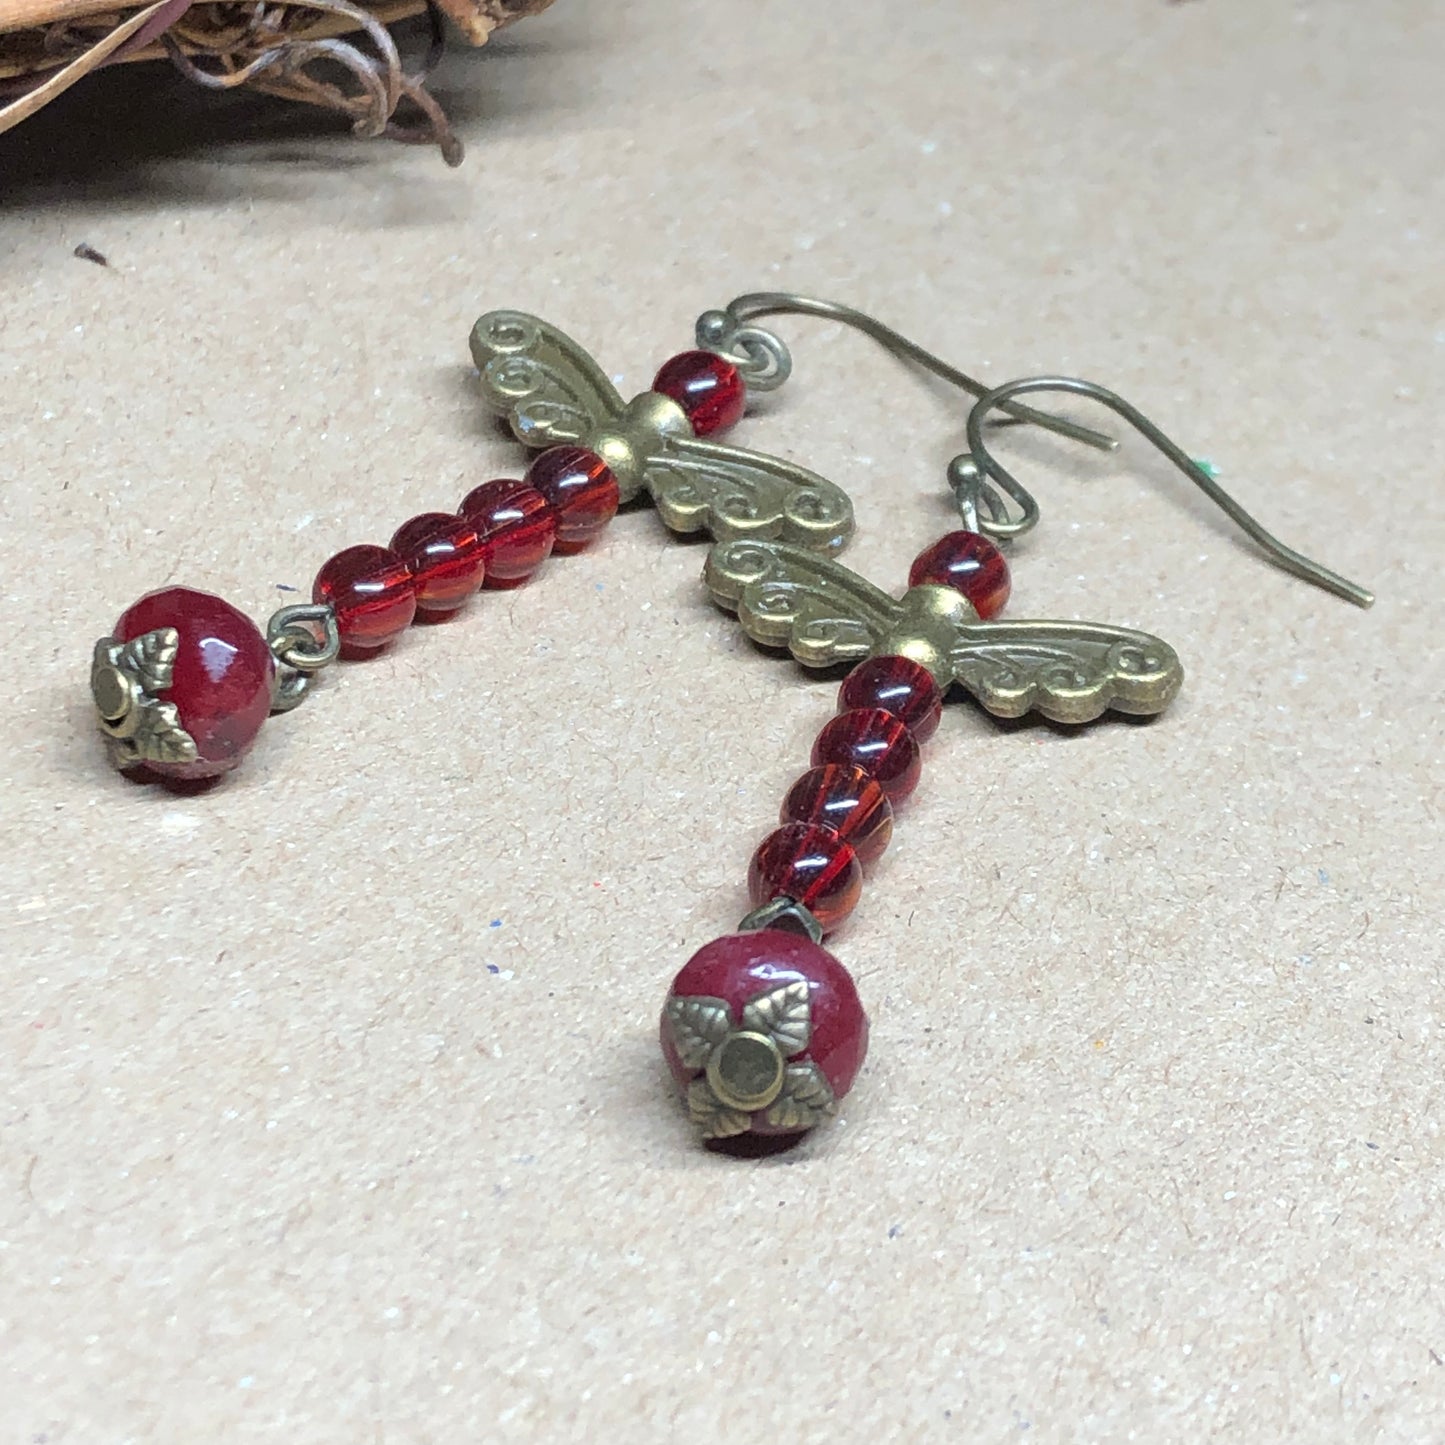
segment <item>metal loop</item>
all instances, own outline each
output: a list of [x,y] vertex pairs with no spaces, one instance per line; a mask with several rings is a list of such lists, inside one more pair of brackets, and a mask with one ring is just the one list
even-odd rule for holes
[[[272,712],[289,711],[300,703],[308,693],[315,673],[334,662],[340,653],[341,639],[334,609],[326,604],[296,604],[278,610],[267,623],[267,641],[278,664],[290,672],[278,672],[272,702]],[[318,625],[321,631],[319,639],[315,630]]]
[[758,931],[771,929],[795,933],[808,938],[815,943],[821,943],[823,932],[822,926],[812,912],[803,904],[787,896],[779,896],[748,913],[738,924],[738,932]]
[[[955,495],[965,530],[998,536],[1009,535],[1028,529],[1038,520],[1038,509],[1033,497],[1020,487],[1009,493],[1031,519],[1017,523],[1012,532],[1007,530],[1010,520],[1007,503],[990,480],[980,472],[978,465],[970,453],[963,453],[951,460],[947,469],[947,479]],[[980,509],[987,514],[987,525],[980,518]]]
[[777,389],[790,377],[793,365],[791,352],[786,343],[773,332],[736,321],[726,311],[710,310],[699,316],[695,329],[696,343],[702,349],[713,351],[738,368],[750,390],[763,392]]
[[[777,336],[748,324],[766,315],[799,314],[835,321],[861,331],[898,356],[977,398],[988,391],[983,384],[870,315],[845,304],[797,294],[763,292],[738,296],[723,310],[708,310],[697,319],[696,334],[698,346],[724,355],[742,370],[750,389],[771,390],[781,385],[791,372],[791,357],[785,344]],[[1004,404],[1001,408],[1017,421],[1029,423],[1103,450],[1114,450],[1118,443],[1110,437],[1069,420],[1018,405]],[[760,354],[765,349],[780,368],[776,374],[764,367]],[[749,368],[757,368],[761,379],[756,379]]]
[[[1060,391],[1096,400],[1117,414],[1149,441],[1283,569],[1362,607],[1370,607],[1374,594],[1280,542],[1249,514],[1216,480],[1142,413],[1111,390],[1091,381],[1061,376],[1043,376],[1009,382],[982,395],[969,414],[967,425],[969,453],[954,459],[947,471],[967,527],[1000,539],[1015,536],[1033,528],[1041,515],[1035,498],[990,453],[984,441],[984,423],[993,408],[1007,409],[1011,397],[1045,391]],[[1005,496],[1019,507],[1019,516],[1010,516]]]

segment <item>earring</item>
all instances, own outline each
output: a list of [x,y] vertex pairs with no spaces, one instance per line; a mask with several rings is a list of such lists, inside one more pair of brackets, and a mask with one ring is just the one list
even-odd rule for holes
[[[1007,561],[988,535],[1013,536],[1037,522],[1038,504],[983,444],[983,422],[993,408],[1030,391],[1063,390],[1102,401],[1154,443],[1283,567],[1363,606],[1373,601],[1370,592],[1277,542],[1191,459],[1132,406],[1095,383],[1051,377],[1018,381],[985,393],[968,417],[970,452],[949,467],[969,528],[943,536],[914,560],[903,598],[895,599],[837,562],[779,543],[752,539],[720,543],[708,555],[704,579],[716,603],[736,614],[746,634],[764,646],[787,649],[806,668],[852,665],[838,695],[838,711],[814,742],[810,766],[785,795],[778,826],[753,854],[747,883],[753,908],[735,932],[705,945],[676,974],[663,1005],[660,1034],[664,1060],[704,1141],[741,1135],[794,1136],[828,1119],[853,1083],[866,1055],[869,1024],[852,977],[821,941],[851,913],[860,896],[864,869],[888,847],[895,810],[913,793],[920,775],[920,747],[939,727],[944,693],[955,683],[995,716],[1015,719],[1032,710],[1067,725],[1088,723],[1109,709],[1138,716],[1161,713],[1178,692],[1184,673],[1174,649],[1150,634],[1098,623],[996,620],[1012,586]],[[1014,519],[994,484],[1023,509]]]
[[[645,491],[674,532],[706,532],[720,541],[754,536],[824,553],[841,548],[853,529],[852,503],[837,485],[791,462],[709,440],[741,418],[749,389],[772,389],[784,380],[792,360],[780,341],[745,324],[749,303],[769,301],[821,315],[858,317],[851,309],[807,298],[741,297],[718,337],[741,350],[736,362],[712,349],[686,352],[663,364],[650,389],[626,404],[589,354],[556,328],[523,313],[499,310],[479,318],[470,336],[484,401],[536,455],[522,479],[489,480],[467,493],[455,513],[427,512],[405,521],[385,547],[367,544],[345,548],[321,566],[309,603],[283,607],[262,631],[240,610],[213,594],[178,586],[151,592],[132,605],[93,650],[90,690],[114,765],[139,777],[185,783],[217,777],[240,763],[269,714],[291,710],[306,697],[317,674],[338,658],[375,655],[418,618],[436,619],[458,611],[479,588],[513,588],[527,581],[549,555],[579,553],[601,533],[622,503]],[[859,322],[900,351],[977,394],[979,384],[870,319]],[[1007,403],[1015,417],[1106,446],[1109,440],[1076,425]]]

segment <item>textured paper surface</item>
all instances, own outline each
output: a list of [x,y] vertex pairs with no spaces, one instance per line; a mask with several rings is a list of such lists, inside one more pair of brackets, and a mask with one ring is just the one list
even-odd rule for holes
[[[219,1441],[1198,1441],[1419,1442],[1445,1438],[1440,771],[1445,198],[1439,161],[1445,16],[1437,5],[693,3],[567,4],[445,72],[472,158],[455,174],[430,155],[310,134],[311,116],[116,74],[70,97],[0,144],[0,416],[6,657],[0,1176],[0,1437],[9,1445]],[[85,696],[90,643],[138,593],[173,580],[213,589],[261,617],[308,585],[323,558],[518,467],[519,450],[479,416],[464,342],[480,310],[515,305],[554,319],[635,390],[690,337],[693,316],[741,290],[787,285],[864,304],[991,380],[1055,369],[1106,380],[1174,433],[1286,539],[1379,589],[1366,614],[1269,568],[1137,441],[1110,459],[1016,432],[1005,442],[1045,512],[1015,556],[1014,615],[1087,616],[1156,630],[1183,655],[1186,691],[1155,726],[1001,727],[956,702],[927,754],[924,782],[838,947],[874,1018],[871,1061],[836,1125],[778,1160],[739,1163],[697,1149],[660,1076],[654,1017],[672,971],[744,912],[744,866],[831,707],[831,688],[752,648],[700,592],[701,548],[671,541],[649,510],[621,516],[600,546],[328,680],[300,712],[271,721],[244,770],[199,798],[137,789],[107,772]],[[837,327],[784,319],[798,375],[736,434],[828,473],[857,498],[853,564],[889,586],[950,519],[941,469],[962,440],[964,407]]]

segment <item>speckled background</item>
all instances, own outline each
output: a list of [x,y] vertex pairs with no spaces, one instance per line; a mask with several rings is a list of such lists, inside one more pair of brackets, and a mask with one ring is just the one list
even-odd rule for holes
[[[429,153],[356,142],[279,103],[217,100],[153,73],[107,74],[0,142],[0,400],[5,658],[0,1127],[0,1438],[7,1445],[502,1441],[1419,1442],[1443,1439],[1441,645],[1445,10],[1427,0],[1161,3],[566,1],[479,53],[452,57],[439,85],[471,148],[459,173]],[[515,305],[553,318],[637,390],[708,305],[777,284],[862,303],[990,379],[1061,369],[1106,380],[1155,416],[1288,540],[1378,589],[1367,614],[1271,569],[1138,441],[1111,458],[1016,433],[1006,447],[1043,501],[1043,524],[1016,549],[1013,615],[1087,616],[1156,630],[1184,656],[1187,690],[1155,726],[1000,727],[960,701],[928,750],[924,783],[838,946],[874,1017],[871,1061],[837,1124],[780,1159],[740,1163],[695,1148],[656,1061],[654,1015],[671,972],[743,912],[745,864],[831,706],[831,688],[752,648],[700,590],[701,547],[674,543],[649,510],[621,516],[599,546],[329,679],[302,711],[269,724],[244,771],[198,798],[134,788],[109,772],[87,716],[89,644],[138,593],[184,579],[264,617],[341,545],[373,539],[519,462],[475,404],[465,334],[480,310]],[[950,519],[941,468],[962,442],[964,407],[838,327],[783,320],[799,371],[737,439],[806,461],[853,491],[861,524],[851,562],[888,587]]]

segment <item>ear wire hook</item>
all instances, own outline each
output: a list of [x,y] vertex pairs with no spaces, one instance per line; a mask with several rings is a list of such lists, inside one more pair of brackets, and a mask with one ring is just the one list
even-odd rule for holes
[[[1235,501],[1206,471],[1145,416],[1123,398],[1099,384],[1076,378],[1045,376],[1009,382],[982,395],[970,412],[966,426],[970,452],[955,458],[948,468],[949,480],[957,495],[966,526],[994,537],[1012,537],[1033,528],[1040,516],[1037,501],[989,452],[984,442],[983,423],[994,407],[1006,408],[1011,397],[1043,391],[1061,391],[1097,400],[1124,419],[1158,449],[1283,569],[1366,609],[1373,604],[1374,594],[1280,542]],[[1020,507],[1020,516],[1011,517],[999,488]]]
[[[750,389],[765,391],[779,388],[792,372],[792,358],[788,346],[775,334],[750,323],[762,317],[781,314],[800,314],[838,321],[866,334],[894,354],[918,366],[977,398],[992,393],[981,383],[872,316],[847,305],[794,293],[764,292],[739,295],[725,309],[703,312],[695,326],[698,346],[720,353],[740,369]],[[1004,401],[997,404],[1016,421],[1032,424],[1102,450],[1114,450],[1119,445],[1115,439],[1071,421]]]

